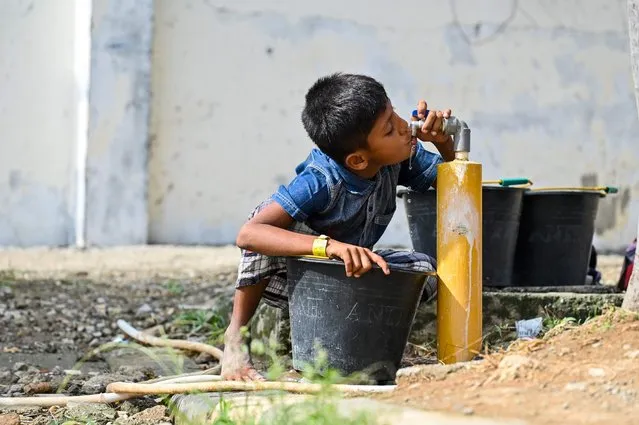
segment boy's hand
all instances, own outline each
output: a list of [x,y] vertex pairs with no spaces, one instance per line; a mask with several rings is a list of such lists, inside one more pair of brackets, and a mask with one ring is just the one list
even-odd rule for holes
[[418,129],[417,136],[421,141],[428,141],[438,145],[450,141],[450,136],[442,133],[443,119],[451,116],[452,111],[448,109],[441,111],[431,110],[426,116],[427,106],[426,101],[420,100],[417,107],[418,117],[411,117],[411,120],[416,121],[424,119],[425,121],[421,129]]
[[377,254],[373,253],[370,249],[344,243],[330,239],[326,248],[326,254],[330,257],[340,258],[344,262],[347,276],[349,277],[353,276],[357,278],[371,269],[373,264],[377,264],[383,270],[386,275],[390,275],[390,270],[387,264],[383,258]]

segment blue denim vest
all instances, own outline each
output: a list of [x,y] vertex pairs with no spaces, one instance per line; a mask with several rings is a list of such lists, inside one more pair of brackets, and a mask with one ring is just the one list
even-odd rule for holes
[[436,166],[443,161],[440,155],[430,153],[419,142],[412,163],[412,170],[408,166],[408,160],[396,165],[383,167],[373,179],[365,179],[357,176],[316,148],[312,150],[308,158],[296,167],[296,177],[286,186],[280,186],[276,193],[272,195],[272,199],[280,204],[294,220],[304,223],[319,234],[325,234],[336,240],[372,249],[386,229],[396,210],[396,187],[400,185],[408,187],[416,191],[424,192],[432,186],[436,177]]

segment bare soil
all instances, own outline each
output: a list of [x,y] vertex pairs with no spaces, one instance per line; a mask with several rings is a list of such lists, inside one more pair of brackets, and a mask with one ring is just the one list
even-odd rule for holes
[[637,424],[639,416],[639,405],[636,400],[639,389],[639,316],[620,310],[613,310],[578,327],[570,329],[563,327],[557,328],[542,339],[516,342],[506,350],[485,356],[482,361],[466,363],[460,370],[449,369],[449,373],[433,373],[438,366],[424,366],[398,381],[398,390],[381,398],[395,403],[429,410],[448,411],[491,417],[524,419],[532,424]]

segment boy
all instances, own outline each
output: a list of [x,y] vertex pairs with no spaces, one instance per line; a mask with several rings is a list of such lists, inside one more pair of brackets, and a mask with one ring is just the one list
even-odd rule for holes
[[[283,308],[287,306],[285,257],[314,254],[343,260],[347,277],[359,277],[376,263],[386,274],[390,273],[389,262],[428,271],[435,269],[434,260],[425,254],[405,253],[398,256],[390,250],[375,252],[371,250],[386,228],[395,210],[396,185],[400,184],[423,192],[435,185],[437,163],[454,159],[452,138],[434,130],[442,128],[442,118],[450,115],[450,111],[430,111],[426,117],[427,103],[421,100],[418,105],[418,119],[426,119],[417,136],[420,140],[433,142],[441,155],[430,153],[412,138],[408,123],[396,114],[383,86],[368,76],[338,73],[319,79],[307,92],[302,122],[311,140],[317,145],[306,160],[296,168],[297,175],[286,187],[281,186],[271,198],[258,206],[240,230],[236,241],[242,252],[231,322],[225,333],[225,345],[221,375],[228,380],[263,380],[251,364],[249,355],[241,350],[240,328],[246,325],[253,315],[262,296],[268,304]],[[407,163],[413,148],[412,167]]]

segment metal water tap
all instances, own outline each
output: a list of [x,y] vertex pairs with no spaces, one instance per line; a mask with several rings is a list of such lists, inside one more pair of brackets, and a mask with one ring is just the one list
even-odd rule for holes
[[[453,137],[454,149],[455,155],[457,159],[468,159],[468,154],[470,151],[470,129],[466,123],[454,116],[447,118],[443,118],[443,122],[441,131],[445,134]],[[409,124],[412,137],[416,137],[417,130],[422,127],[426,120],[420,120],[418,121],[410,121]],[[412,113],[413,117],[417,117],[418,113],[416,109]],[[426,116],[430,111],[426,110]]]

